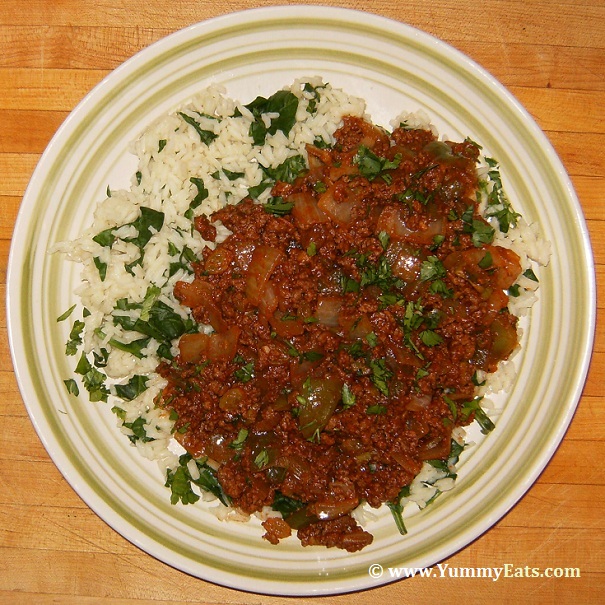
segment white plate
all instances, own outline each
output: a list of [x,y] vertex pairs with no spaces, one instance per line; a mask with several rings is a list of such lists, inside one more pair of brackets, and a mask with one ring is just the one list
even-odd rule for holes
[[[388,567],[428,567],[461,549],[496,522],[527,490],[550,459],[571,420],[583,386],[592,347],[595,316],[594,266],[585,223],[569,178],[547,139],[519,103],[492,77],[466,57],[440,41],[410,27],[366,13],[323,7],[290,6],[259,9],[228,15],[186,28],[146,49],[115,70],[85,98],[57,132],[36,169],[21,206],[10,255],[7,302],[11,350],[20,388],[31,419],[50,456],[75,490],[97,514],[129,540],[158,559],[200,578],[243,590],[290,595],[329,594],[369,588],[392,580]],[[386,126],[400,111],[425,109],[441,133],[457,140],[469,136],[500,161],[505,187],[514,207],[531,222],[536,221],[554,249],[551,263],[541,274],[540,300],[526,323],[522,354],[517,359],[518,377],[495,430],[462,461],[457,486],[408,522],[409,535],[399,536],[388,511],[368,528],[375,536],[374,544],[353,555],[337,549],[304,548],[294,539],[273,547],[263,540],[260,525],[221,523],[202,506],[171,506],[157,467],[141,458],[118,431],[108,406],[68,396],[62,380],[72,375],[71,361],[64,356],[65,326],[55,319],[75,301],[71,293],[78,279],[78,267],[46,252],[55,242],[73,238],[91,222],[92,205],[105,197],[106,187],[127,187],[135,165],[127,152],[128,144],[156,117],[166,113],[211,82],[225,84],[229,95],[246,102],[290,84],[296,77],[315,75],[366,100],[374,121]],[[386,569],[382,577],[372,577],[367,570],[374,563]]]

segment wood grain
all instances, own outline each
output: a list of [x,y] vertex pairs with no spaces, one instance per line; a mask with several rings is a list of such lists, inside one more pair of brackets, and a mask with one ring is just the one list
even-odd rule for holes
[[[605,511],[605,484],[600,463],[605,457],[605,325],[602,320],[605,296],[605,153],[605,3],[588,0],[485,0],[479,4],[468,0],[376,0],[371,11],[407,23],[447,41],[494,75],[519,100],[548,136],[570,176],[583,210],[594,253],[598,293],[598,314],[593,357],[584,391],[570,428],[547,467],[519,503],[481,537],[442,563],[457,569],[496,566],[579,568],[580,578],[507,578],[495,582],[485,578],[410,578],[371,591],[321,599],[326,603],[411,602],[600,603],[605,585],[605,535],[601,526]],[[65,481],[48,456],[29,419],[20,396],[9,353],[6,314],[0,314],[0,601],[12,604],[122,605],[198,603],[229,604],[250,603],[277,604],[299,602],[291,599],[248,594],[200,581],[157,561],[129,543],[96,516]],[[182,27],[228,12],[273,4],[251,0],[218,2],[97,0],[89,3],[78,0],[0,0],[0,293],[4,312],[9,247],[22,198],[40,155],[69,113],[111,70],[143,48]],[[362,9],[368,5],[357,0],[341,0],[331,5]],[[322,0],[302,4],[323,4]]]

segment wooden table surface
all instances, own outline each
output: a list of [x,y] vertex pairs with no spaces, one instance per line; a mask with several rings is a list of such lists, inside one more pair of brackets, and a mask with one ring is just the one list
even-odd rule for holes
[[[604,0],[375,0],[371,3],[346,0],[331,4],[356,9],[372,6],[371,11],[412,25],[437,36],[466,53],[498,78],[529,110],[556,148],[574,183],[586,217],[595,253],[599,303],[595,348],[586,386],[570,429],[542,476],[508,515],[478,539],[446,561],[453,568],[473,568],[511,564],[518,568],[579,568],[580,578],[451,579],[437,587],[428,579],[416,577],[361,593],[323,598],[324,603],[462,603],[466,602],[601,603],[605,580],[605,484],[603,466],[605,458],[605,328],[602,322],[605,269],[605,6]],[[9,355],[5,312],[0,323],[0,603],[138,604],[145,603],[287,603],[292,599],[249,594],[210,584],[181,573],[145,554],[112,530],[83,504],[53,465],[33,429],[19,393]],[[140,49],[178,29],[224,13],[274,3],[253,1],[163,0],[0,0],[0,272],[3,306],[7,264],[13,226],[26,185],[43,150],[60,124],[83,96],[109,72]]]

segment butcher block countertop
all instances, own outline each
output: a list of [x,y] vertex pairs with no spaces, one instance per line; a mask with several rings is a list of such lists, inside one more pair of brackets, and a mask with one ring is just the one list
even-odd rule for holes
[[[477,539],[442,563],[459,570],[498,567],[526,570],[507,578],[451,577],[438,581],[418,576],[357,593],[317,598],[295,599],[242,592],[199,580],[160,562],[123,538],[87,507],[54,466],[32,426],[19,391],[10,357],[6,313],[0,315],[0,604],[124,605],[198,603],[202,604],[296,603],[320,600],[325,604],[400,603],[603,603],[605,572],[605,332],[602,314],[605,286],[605,4],[602,0],[446,0],[431,2],[424,0],[341,0],[330,5],[365,10],[412,25],[449,43],[488,70],[523,104],[552,142],[571,178],[586,218],[595,256],[598,306],[594,352],[579,407],[559,448],[540,477],[508,514]],[[14,224],[29,180],[44,149],[71,110],[101,79],[138,51],[177,30],[206,19],[238,10],[277,4],[257,1],[115,0],[0,0],[0,275],[4,310],[8,260]],[[566,577],[532,577],[531,569],[575,570]]]

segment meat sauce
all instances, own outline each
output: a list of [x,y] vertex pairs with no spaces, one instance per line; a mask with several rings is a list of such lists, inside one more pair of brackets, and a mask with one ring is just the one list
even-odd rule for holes
[[332,147],[307,146],[309,168],[291,183],[276,182],[270,203],[263,205],[248,199],[196,220],[196,227],[206,239],[215,240],[214,222],[219,221],[233,233],[201,254],[192,283],[178,282],[173,293],[199,323],[211,326],[212,331],[181,336],[178,358],[158,369],[168,382],[160,403],[177,416],[175,436],[193,457],[210,459],[222,489],[235,507],[248,514],[285,502],[284,518],[265,521],[266,539],[275,544],[295,529],[302,544],[332,546],[355,552],[372,542],[372,536],[357,524],[350,513],[363,501],[374,507],[396,501],[403,487],[409,485],[426,460],[448,460],[454,427],[473,422],[477,371],[490,372],[517,347],[516,317],[509,313],[507,290],[521,273],[518,255],[492,243],[493,230],[478,213],[476,165],[480,151],[473,142],[439,142],[429,130],[398,128],[390,134],[361,119],[346,116]]

